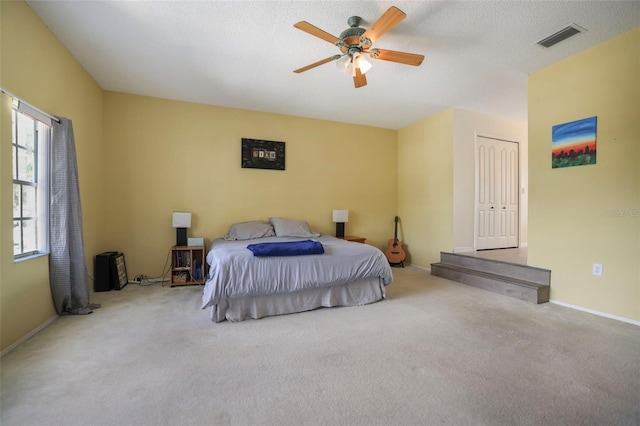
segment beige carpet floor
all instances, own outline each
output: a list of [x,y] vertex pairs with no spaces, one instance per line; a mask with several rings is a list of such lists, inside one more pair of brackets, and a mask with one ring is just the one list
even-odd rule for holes
[[208,311],[200,310],[201,287],[126,286],[122,291],[93,294],[92,301],[103,305],[90,316],[63,316],[1,359],[1,425],[596,425],[640,425],[640,327],[551,304],[535,305],[431,276],[425,270],[394,267],[395,282],[389,286],[387,300],[362,307],[322,309],[310,312],[235,323],[211,323]]

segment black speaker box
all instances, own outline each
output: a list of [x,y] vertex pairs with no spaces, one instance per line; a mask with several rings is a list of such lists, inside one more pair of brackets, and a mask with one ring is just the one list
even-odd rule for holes
[[112,261],[118,254],[118,252],[114,251],[112,252],[105,252],[96,256],[94,266],[94,291],[99,292],[112,290],[114,288],[117,277],[112,271],[112,266],[111,268]]

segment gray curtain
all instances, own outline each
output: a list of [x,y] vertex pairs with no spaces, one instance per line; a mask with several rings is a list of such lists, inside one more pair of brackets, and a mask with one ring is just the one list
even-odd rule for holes
[[60,122],[53,121],[50,157],[51,158],[49,223],[50,235],[50,284],[56,310],[58,314],[87,314],[92,312],[92,307],[89,303],[89,286],[84,253],[83,230],[75,146],[72,124],[71,120],[59,117]]

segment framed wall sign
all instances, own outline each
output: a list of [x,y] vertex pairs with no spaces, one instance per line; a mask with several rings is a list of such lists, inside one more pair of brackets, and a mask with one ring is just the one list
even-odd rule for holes
[[243,138],[241,146],[242,152],[242,157],[241,168],[254,168],[278,170],[285,170],[285,142],[281,142]]

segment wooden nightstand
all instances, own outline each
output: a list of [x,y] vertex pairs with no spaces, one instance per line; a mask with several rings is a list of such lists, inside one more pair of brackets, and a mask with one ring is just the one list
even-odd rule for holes
[[346,236],[342,238],[347,241],[355,242],[364,244],[366,240],[366,238],[365,237],[353,236]]
[[172,251],[171,278],[171,287],[185,285],[200,285],[205,283],[205,246],[173,246]]

